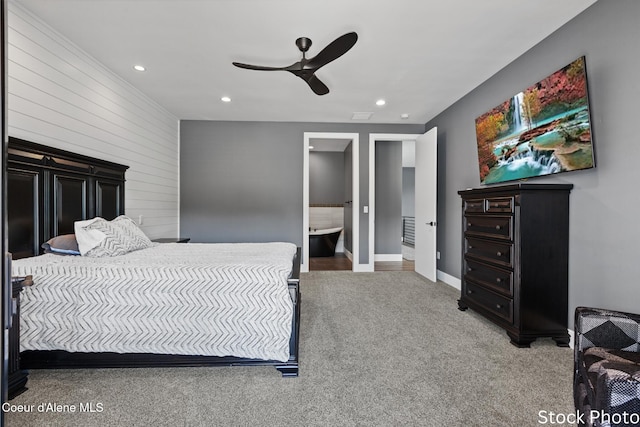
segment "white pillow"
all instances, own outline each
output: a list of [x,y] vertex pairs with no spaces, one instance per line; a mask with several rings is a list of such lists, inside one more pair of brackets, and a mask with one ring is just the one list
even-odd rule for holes
[[74,229],[79,250],[82,256],[84,256],[92,249],[96,247],[106,238],[106,234],[102,231],[88,226],[97,221],[105,221],[102,217],[97,217],[89,220],[79,221],[74,222]]

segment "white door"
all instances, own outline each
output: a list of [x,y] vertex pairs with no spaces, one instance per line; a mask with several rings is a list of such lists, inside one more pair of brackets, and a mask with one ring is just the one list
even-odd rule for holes
[[415,144],[415,271],[429,280],[436,282],[436,227],[437,175],[437,128],[435,127],[418,137]]

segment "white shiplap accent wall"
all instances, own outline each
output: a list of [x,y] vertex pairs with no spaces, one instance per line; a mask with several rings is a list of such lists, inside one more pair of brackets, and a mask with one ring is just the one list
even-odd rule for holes
[[137,221],[143,215],[142,228],[149,237],[176,237],[179,232],[179,120],[20,5],[9,1],[8,30],[8,135],[15,137],[90,156],[127,165],[125,200],[126,214]]

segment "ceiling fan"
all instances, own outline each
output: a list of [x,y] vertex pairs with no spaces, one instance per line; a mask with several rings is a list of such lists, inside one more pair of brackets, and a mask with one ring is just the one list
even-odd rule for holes
[[322,67],[338,58],[344,54],[354,46],[358,38],[356,32],[350,32],[339,37],[332,42],[311,59],[306,59],[306,53],[309,49],[312,43],[311,39],[304,37],[298,38],[295,43],[302,53],[302,59],[292,65],[283,67],[272,67],[246,64],[235,62],[232,64],[238,67],[251,70],[268,71],[287,71],[299,77],[309,85],[313,92],[319,95],[324,95],[329,92],[329,88],[320,80],[315,76],[315,72]]

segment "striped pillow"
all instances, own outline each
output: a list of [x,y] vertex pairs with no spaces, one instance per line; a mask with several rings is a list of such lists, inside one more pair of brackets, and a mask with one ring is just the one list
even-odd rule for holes
[[119,236],[126,246],[130,251],[147,248],[153,245],[151,241],[132,219],[122,214],[110,222],[119,232]]

